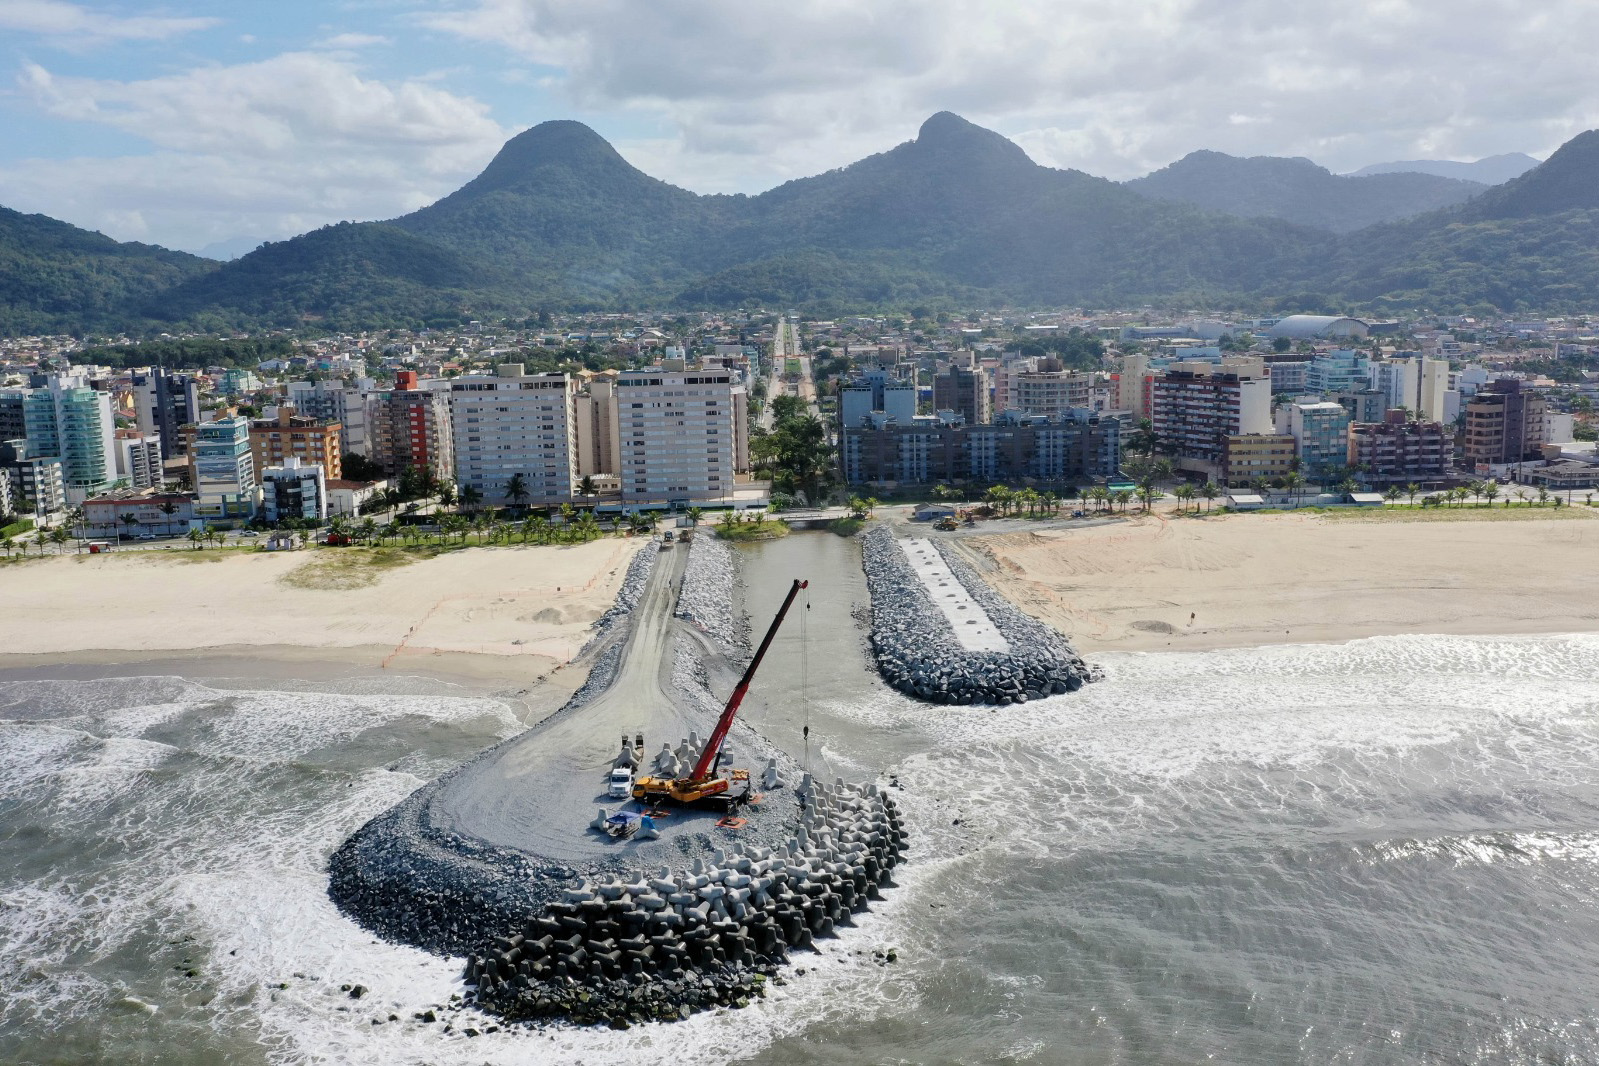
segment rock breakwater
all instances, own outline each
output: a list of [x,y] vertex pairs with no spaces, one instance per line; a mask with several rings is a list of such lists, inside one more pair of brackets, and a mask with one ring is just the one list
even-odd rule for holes
[[648,1020],[675,1020],[712,1006],[741,1007],[764,992],[764,983],[794,948],[808,947],[815,937],[827,937],[877,897],[906,848],[907,835],[893,801],[874,786],[819,785],[807,778],[800,786],[802,810],[800,830],[779,849],[738,845],[675,871],[663,866],[648,874],[584,881],[510,935],[468,958],[465,972],[479,1006],[514,1021],[558,1017],[622,1028]]
[[891,686],[915,698],[939,704],[1013,704],[1077,690],[1096,675],[1058,632],[1031,618],[994,592],[973,570],[941,545],[937,547],[947,567],[1009,644],[1009,651],[967,651],[892,534],[879,526],[862,536],[862,558],[872,602],[870,643],[881,675]]

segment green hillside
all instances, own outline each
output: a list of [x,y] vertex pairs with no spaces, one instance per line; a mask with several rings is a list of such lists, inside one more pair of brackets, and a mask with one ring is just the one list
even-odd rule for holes
[[107,328],[126,322],[130,308],[181,282],[215,269],[217,264],[195,256],[139,243],[120,243],[108,237],[41,215],[27,215],[0,207],[0,334],[56,333]]

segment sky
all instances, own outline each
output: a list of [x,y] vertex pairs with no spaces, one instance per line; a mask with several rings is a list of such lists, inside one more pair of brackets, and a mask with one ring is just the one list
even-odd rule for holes
[[641,170],[697,192],[759,192],[785,180],[829,170],[909,139],[930,114],[947,109],[1014,139],[1038,162],[1120,180],[1141,175],[1203,147],[1238,155],[1306,156],[1340,173],[1394,159],[1468,159],[1521,150],[1542,158],[1581,130],[1599,126],[1599,87],[1589,46],[1599,38],[1599,4],[1589,0],[929,0],[275,0],[169,0],[163,3],[0,0],[0,206],[50,215],[112,236],[194,251],[237,252],[332,222],[394,217],[429,203],[471,179],[509,136],[546,119],[585,121]]

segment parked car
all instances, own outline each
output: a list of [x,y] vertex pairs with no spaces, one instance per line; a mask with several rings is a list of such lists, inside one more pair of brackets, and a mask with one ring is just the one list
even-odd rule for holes
[[259,536],[257,531],[248,529],[241,532],[240,536],[254,538]]

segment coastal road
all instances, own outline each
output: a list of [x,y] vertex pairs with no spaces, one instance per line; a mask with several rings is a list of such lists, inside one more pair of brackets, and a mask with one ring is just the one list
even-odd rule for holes
[[700,638],[672,615],[689,554],[687,548],[664,549],[653,569],[647,590],[634,611],[614,683],[586,705],[560,713],[497,749],[488,762],[445,782],[429,800],[424,817],[433,827],[497,845],[522,850],[556,863],[579,865],[608,856],[632,862],[666,861],[681,853],[679,835],[707,831],[721,814],[676,810],[658,823],[663,835],[657,841],[615,841],[587,827],[601,808],[638,810],[638,804],[606,798],[604,779],[621,748],[621,736],[643,733],[646,771],[664,742],[675,748],[694,728],[705,738],[711,725],[702,709],[684,710],[670,694],[674,634]]

